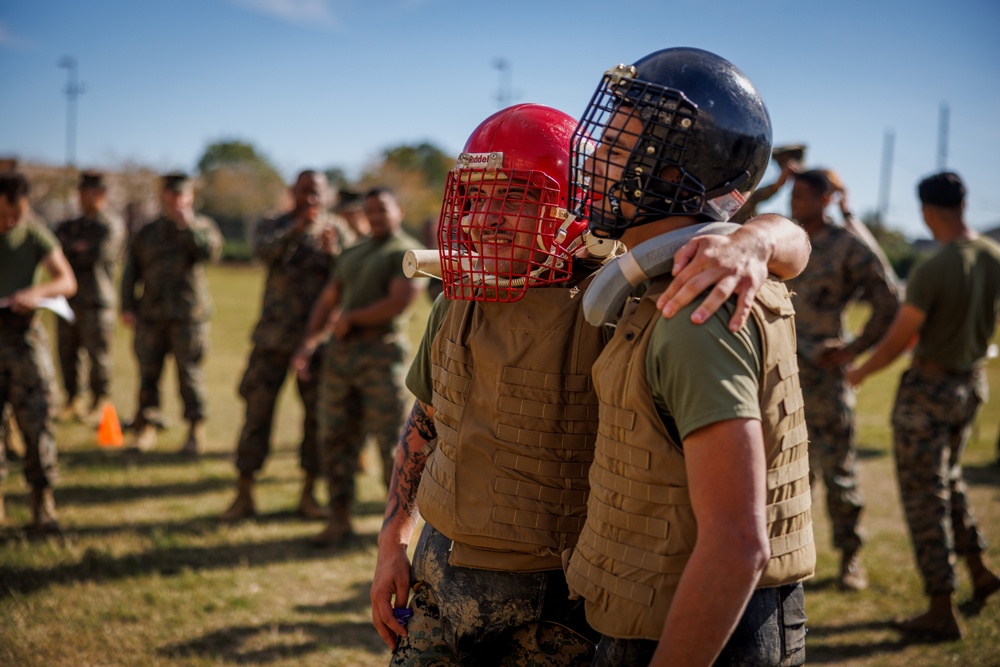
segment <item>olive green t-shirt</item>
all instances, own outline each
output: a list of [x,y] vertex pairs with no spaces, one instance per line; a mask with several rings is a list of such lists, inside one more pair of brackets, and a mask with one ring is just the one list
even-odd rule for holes
[[985,236],[951,242],[913,268],[908,280],[905,302],[926,314],[914,353],[916,359],[932,362],[955,372],[965,372],[975,367],[984,357],[1000,311],[1000,245]]
[[731,299],[703,324],[695,325],[690,320],[691,314],[703,299],[698,298],[670,319],[659,318],[652,333],[646,357],[646,373],[654,402],[667,428],[682,439],[699,429],[721,421],[733,419],[760,419],[759,382],[762,354],[762,343],[759,329],[753,319],[735,334],[727,328],[735,308],[735,300]]
[[347,312],[365,307],[388,296],[391,283],[396,279],[406,279],[403,269],[403,257],[408,250],[421,248],[421,244],[404,232],[399,232],[384,240],[366,239],[347,249],[335,261],[334,278],[341,286],[340,304],[343,311]]
[[0,298],[4,298],[33,285],[38,281],[42,262],[52,251],[61,246],[54,235],[40,223],[23,221],[6,234],[0,236]]
[[441,327],[452,301],[446,299],[440,294],[435,300],[432,306],[424,333],[413,359],[406,378],[406,385],[416,399],[427,405],[431,405],[433,398],[433,386],[431,366],[431,352],[433,341]]

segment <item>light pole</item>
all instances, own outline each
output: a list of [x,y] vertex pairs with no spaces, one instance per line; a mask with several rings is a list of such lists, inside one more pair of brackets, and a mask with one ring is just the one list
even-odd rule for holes
[[70,56],[65,56],[58,62],[58,67],[68,69],[68,80],[65,92],[67,99],[66,153],[67,206],[67,214],[71,206],[71,195],[72,189],[71,182],[72,174],[76,161],[76,105],[78,96],[83,93],[83,87],[78,84],[77,67],[77,62],[75,58]]
[[494,60],[494,68],[498,70],[498,90],[496,96],[499,110],[505,108],[508,104],[512,97],[511,82],[511,73],[510,66],[507,60],[501,57]]

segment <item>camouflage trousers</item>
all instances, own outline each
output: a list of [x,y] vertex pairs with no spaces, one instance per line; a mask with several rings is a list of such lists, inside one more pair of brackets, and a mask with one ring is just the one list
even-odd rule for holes
[[831,520],[833,546],[840,551],[854,551],[861,547],[862,539],[859,524],[863,503],[857,480],[856,467],[857,454],[854,439],[854,395],[839,369],[831,371],[821,369],[800,356],[798,360],[809,441],[809,457],[812,482],[821,477],[826,491],[827,509]]
[[582,600],[571,601],[562,571],[530,572],[512,572],[455,567],[448,563],[451,540],[426,523],[414,554],[412,577],[414,584],[409,604],[414,614],[407,623],[408,636],[400,640],[390,662],[391,667],[423,667],[449,665],[529,665],[533,666],[590,665],[597,635],[586,623]]
[[64,389],[69,400],[77,396],[82,372],[82,352],[85,351],[89,361],[89,386],[95,402],[109,395],[109,379],[111,375],[111,358],[109,351],[115,328],[115,311],[110,308],[98,307],[81,308],[76,311],[76,319],[72,324],[60,318],[58,322],[58,349]]
[[904,373],[901,379],[892,416],[896,465],[902,503],[926,593],[930,596],[954,593],[955,588],[954,555],[968,555],[982,552],[987,548],[968,503],[961,465],[961,457],[979,407],[988,395],[985,374],[949,375],[911,368]]
[[[57,476],[57,449],[51,426],[55,404],[54,389],[54,371],[47,336],[44,329],[36,322],[26,333],[0,332],[0,408],[9,403],[22,437],[25,449],[24,473],[27,483],[33,487],[53,486]],[[7,477],[6,446],[0,449],[0,480]]]
[[393,336],[374,339],[357,338],[345,340],[331,340],[326,346],[322,364],[319,423],[321,456],[328,481],[331,503],[350,503],[354,496],[354,477],[358,469],[358,457],[368,434],[375,439],[383,460],[383,474],[387,489],[393,465],[393,454],[405,416],[405,405],[403,379],[406,350]]
[[[252,351],[239,388],[239,393],[246,403],[246,419],[238,442],[236,466],[241,473],[255,473],[261,469],[269,453],[275,406],[280,391],[289,373],[289,365],[294,352],[262,349],[256,346]],[[309,380],[296,379],[297,388],[303,406],[302,440],[299,448],[301,469],[315,476],[321,472],[318,444],[318,424],[317,407],[319,391],[319,356],[314,356]]]
[[209,337],[209,322],[189,321],[153,321],[137,320],[135,327],[134,348],[138,363],[140,376],[139,400],[134,426],[139,428],[146,423],[149,414],[160,407],[159,383],[167,354],[172,354],[176,363],[180,395],[184,405],[184,420],[191,422],[203,421],[205,414],[205,393],[201,363],[208,349]]

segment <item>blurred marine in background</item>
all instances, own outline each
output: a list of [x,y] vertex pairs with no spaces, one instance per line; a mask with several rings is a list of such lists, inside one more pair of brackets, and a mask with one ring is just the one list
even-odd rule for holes
[[[81,176],[78,191],[81,213],[80,217],[63,222],[54,231],[78,280],[78,292],[70,301],[76,317],[73,323],[60,319],[58,326],[58,348],[66,402],[60,414],[61,421],[80,418],[96,424],[105,403],[110,400],[110,382],[112,375],[112,361],[110,350],[115,331],[117,292],[115,285],[118,265],[121,259],[125,234],[124,222],[106,208],[106,187],[103,174],[85,171]],[[83,351],[89,360],[89,386],[92,397],[90,404],[86,404],[79,390]]]
[[161,215],[135,233],[128,248],[122,280],[121,310],[123,323],[134,328],[134,348],[138,363],[140,379],[137,411],[131,426],[134,432],[131,446],[141,451],[151,450],[156,444],[156,427],[152,420],[160,405],[159,384],[166,356],[172,354],[176,363],[178,381],[188,432],[181,453],[196,456],[203,440],[202,430],[205,417],[205,395],[201,365],[208,350],[209,325],[212,309],[205,273],[205,264],[219,259],[224,241],[214,220],[193,212],[193,184],[185,173],[171,173],[163,176],[161,192]]
[[[236,452],[236,466],[239,472],[237,497],[221,518],[229,522],[256,515],[253,497],[254,476],[262,469],[269,452],[276,400],[289,372],[291,361],[307,323],[313,305],[329,278],[335,257],[341,251],[343,240],[325,206],[328,190],[326,177],[320,172],[307,170],[300,173],[291,189],[294,208],[278,218],[259,222],[255,235],[254,255],[268,268],[260,317],[253,333],[253,348],[238,391],[246,403],[246,415]],[[304,480],[297,511],[304,518],[325,518],[327,514],[315,499],[314,486],[321,469],[318,435],[318,359],[316,355],[307,376],[295,378],[304,413],[299,455]]]
[[[42,299],[73,296],[77,288],[73,272],[55,237],[41,222],[33,220],[29,208],[27,179],[18,172],[0,174],[0,407],[9,403],[25,446],[24,476],[31,489],[32,529],[40,533],[59,532],[52,489],[57,473],[57,449],[51,426],[51,419],[55,409],[53,392],[54,372],[47,335],[36,313]],[[0,448],[0,483],[7,476],[5,448]],[[40,267],[47,269],[49,281],[40,282]],[[0,521],[4,521],[3,497],[0,493]]]

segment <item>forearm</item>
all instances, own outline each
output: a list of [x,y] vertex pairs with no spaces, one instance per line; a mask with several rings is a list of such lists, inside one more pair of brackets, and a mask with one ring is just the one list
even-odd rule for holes
[[871,298],[867,299],[871,307],[871,315],[859,335],[847,347],[856,355],[861,354],[874,346],[888,335],[899,309],[899,299],[891,289],[886,284],[880,284]]
[[426,445],[437,437],[433,416],[433,408],[417,400],[403,427],[396,451],[392,476],[389,488],[385,517],[379,537],[379,548],[408,544],[414,531],[418,515],[416,499],[420,478],[431,448]]
[[51,279],[30,289],[30,291],[35,298],[72,297],[77,292],[77,282],[76,277],[68,261],[60,249],[54,249],[42,262]]
[[890,364],[902,353],[913,338],[920,332],[925,316],[923,312],[909,304],[904,304],[899,310],[888,331],[865,362],[859,367],[850,371],[848,379],[854,384],[860,384],[867,376],[884,368]]
[[745,556],[745,548],[722,542],[713,546],[703,544],[700,538],[681,578],[656,651],[650,664],[666,666],[710,665],[721,651],[738,622],[760,576],[759,559],[753,554]]
[[311,311],[302,345],[312,350],[328,335],[327,324],[337,304],[339,297],[339,290],[329,283],[322,291],[313,306]]
[[802,228],[785,218],[775,214],[764,214],[752,218],[738,230],[734,232],[733,236],[756,246],[759,250],[760,256],[767,258],[768,271],[781,280],[788,280],[797,276],[804,270],[809,259],[811,248],[808,236]]
[[404,278],[400,278],[391,283],[388,295],[366,306],[343,313],[342,317],[346,320],[350,327],[364,328],[385,326],[390,323],[405,311],[409,307],[419,290],[413,282]]

